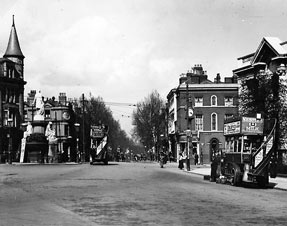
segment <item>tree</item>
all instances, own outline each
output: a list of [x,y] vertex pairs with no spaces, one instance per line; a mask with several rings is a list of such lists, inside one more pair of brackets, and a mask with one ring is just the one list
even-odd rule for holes
[[[84,107],[85,116],[84,117],[85,127],[84,125],[85,131],[85,136],[86,146],[86,151],[90,145],[89,132],[91,125],[101,125],[103,124],[109,127],[108,138],[108,142],[109,148],[110,146],[114,152],[119,145],[124,150],[132,146],[134,146],[134,142],[127,136],[126,132],[121,129],[120,123],[113,118],[112,111],[106,106],[102,97],[95,98],[91,94],[90,97],[85,100]],[[79,111],[79,109],[83,109],[83,106],[79,107],[78,105],[78,120],[76,121],[82,122],[83,116],[83,112]],[[81,105],[83,102],[81,99]],[[86,156],[87,161],[88,156]]]
[[[281,140],[286,139],[287,133],[287,99],[286,101],[287,88],[285,79],[267,69],[268,70],[261,70],[257,73],[253,79],[245,80],[242,81],[240,99],[240,115],[248,115],[258,113],[263,113],[264,118],[279,118],[280,132],[280,136]],[[279,79],[279,83],[275,80]],[[276,115],[279,114],[279,117]]]
[[164,134],[164,124],[162,121],[163,119],[161,110],[165,107],[164,102],[157,91],[154,91],[146,97],[142,102],[137,103],[136,109],[133,113],[132,117],[134,128],[133,134],[147,149],[151,149],[153,147],[157,147],[159,139],[161,134]]

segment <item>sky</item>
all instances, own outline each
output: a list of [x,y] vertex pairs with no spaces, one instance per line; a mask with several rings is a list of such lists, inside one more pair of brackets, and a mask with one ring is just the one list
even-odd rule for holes
[[131,113],[136,108],[128,106],[143,101],[152,91],[156,90],[164,100],[171,89],[178,85],[180,73],[185,73],[196,64],[202,64],[212,82],[217,72],[223,77],[232,76],[232,70],[237,69],[237,58],[255,52],[263,37],[278,37],[283,41],[287,41],[287,1],[281,0],[103,0],[1,0],[0,15],[0,54],[4,55],[8,42],[12,21],[12,15],[15,15],[15,23],[20,44],[22,51],[25,56],[24,78],[27,83],[25,87],[25,96],[32,90],[40,90],[45,97],[58,97],[60,92],[65,92],[68,98],[79,98],[82,94],[102,97],[111,109],[116,120],[120,122],[122,128],[130,135],[132,127]]

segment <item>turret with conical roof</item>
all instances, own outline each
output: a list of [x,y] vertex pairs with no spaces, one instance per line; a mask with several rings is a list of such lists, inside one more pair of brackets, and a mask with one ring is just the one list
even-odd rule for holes
[[19,58],[23,60],[24,56],[21,50],[18,38],[14,21],[14,16],[13,14],[13,18],[11,30],[8,45],[6,51],[4,55],[5,58]]
[[14,62],[15,64],[15,68],[19,74],[20,78],[24,79],[23,78],[23,73],[24,63],[23,61],[25,57],[24,56],[21,50],[18,38],[14,21],[14,15],[13,15],[11,31],[10,30],[10,35],[7,48],[5,53],[3,57],[8,59]]

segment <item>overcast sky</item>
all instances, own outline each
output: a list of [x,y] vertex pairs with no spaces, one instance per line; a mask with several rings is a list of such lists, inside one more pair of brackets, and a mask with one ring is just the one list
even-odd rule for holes
[[[5,54],[12,22],[12,17],[14,13],[16,27],[22,51],[25,56],[25,72],[24,77],[27,82],[25,89],[25,94],[34,89],[41,90],[43,95],[47,97],[58,96],[59,92],[65,92],[69,98],[78,97],[83,93],[87,96],[91,93],[94,97],[101,96],[106,102],[123,103],[136,103],[145,99],[153,90],[157,90],[164,99],[170,90],[178,85],[179,74],[184,73],[196,64],[202,64],[212,81],[216,74],[220,72],[222,77],[232,76],[232,70],[237,67],[237,58],[256,51],[257,47],[264,36],[273,36],[278,37],[283,41],[287,40],[287,1],[281,0],[181,0],[21,0],[1,0],[0,7],[0,54]],[[116,119],[120,120],[123,129],[129,133],[132,126],[130,116],[133,108],[110,106]]]

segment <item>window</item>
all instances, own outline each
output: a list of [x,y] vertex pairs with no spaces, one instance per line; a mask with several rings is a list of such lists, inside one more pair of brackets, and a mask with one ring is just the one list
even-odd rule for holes
[[195,107],[199,107],[203,106],[203,97],[195,97]]
[[64,136],[69,136],[70,134],[69,125],[64,125]]
[[217,106],[217,96],[213,95],[212,97],[211,95],[211,106]]
[[24,118],[27,119],[28,119],[28,114],[27,110],[24,110]]
[[199,114],[198,113],[195,117],[195,130],[199,131],[203,131],[203,115]]
[[216,113],[212,113],[211,116],[211,129],[212,131],[216,131],[217,129],[217,114]]
[[224,98],[225,106],[233,106],[233,98],[231,97],[226,97]]
[[50,110],[45,110],[45,118],[51,118],[51,116],[50,113],[51,115]]

